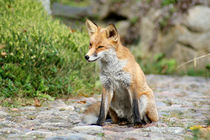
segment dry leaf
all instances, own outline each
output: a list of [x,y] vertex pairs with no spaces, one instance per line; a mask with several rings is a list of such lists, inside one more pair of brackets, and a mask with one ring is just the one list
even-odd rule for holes
[[20,110],[16,108],[12,108],[9,110],[14,111],[18,111]]
[[34,99],[34,106],[37,107],[41,107],[40,101],[38,99]]
[[6,46],[5,45],[0,44],[0,49],[2,49]]
[[5,52],[1,52],[1,56],[6,56],[8,54]]
[[77,101],[77,103],[82,104],[86,104],[86,101],[84,100],[82,101]]

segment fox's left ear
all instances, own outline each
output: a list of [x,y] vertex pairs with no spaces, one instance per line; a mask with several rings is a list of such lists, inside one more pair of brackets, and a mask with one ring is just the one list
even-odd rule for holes
[[86,25],[88,32],[90,36],[94,34],[97,30],[98,26],[93,22],[88,19],[86,19]]
[[112,40],[117,42],[118,40],[118,36],[119,36],[116,28],[114,24],[110,24],[107,28],[106,26],[106,35],[108,39],[112,39]]

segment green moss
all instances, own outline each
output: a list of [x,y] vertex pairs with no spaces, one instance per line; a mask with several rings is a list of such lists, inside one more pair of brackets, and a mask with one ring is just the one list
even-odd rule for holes
[[88,94],[92,93],[95,81],[94,70],[94,64],[87,63],[83,58],[87,50],[88,40],[88,34],[81,32],[71,32],[69,28],[62,24],[57,20],[52,19],[45,11],[39,2],[32,0],[0,0],[0,42],[1,46],[0,53],[0,96],[5,97],[36,97],[41,95],[41,97],[51,99],[50,96],[77,94],[79,93]]

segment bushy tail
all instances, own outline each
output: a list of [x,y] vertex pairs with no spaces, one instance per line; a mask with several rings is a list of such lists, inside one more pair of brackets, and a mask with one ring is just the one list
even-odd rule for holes
[[100,107],[101,102],[99,101],[97,102],[92,104],[88,106],[84,113],[84,116],[82,118],[82,122],[86,124],[95,124],[97,120],[99,115]]

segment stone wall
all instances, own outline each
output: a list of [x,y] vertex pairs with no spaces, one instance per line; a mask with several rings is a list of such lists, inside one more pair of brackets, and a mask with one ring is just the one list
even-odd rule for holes
[[[129,0],[131,1],[119,0],[121,1],[104,0],[100,0],[97,2],[93,0],[93,8],[99,15],[100,19],[105,19],[114,15],[120,16],[125,18],[123,20],[113,21],[117,26],[118,30],[119,31],[123,42],[128,46],[134,42],[140,42],[133,48],[137,56],[144,54],[145,57],[152,56],[159,53],[164,53],[168,58],[172,58],[176,59],[178,65],[182,64],[190,60],[203,55],[208,55],[210,52],[210,6],[210,0],[193,0],[181,1],[173,5],[161,6],[161,0],[154,0],[150,3],[143,1]],[[197,60],[196,62],[185,65],[185,67],[190,67],[195,66],[200,69],[205,69],[206,65],[210,64],[210,56]]]
[[[176,59],[178,66],[190,60],[203,55],[208,55],[210,51],[210,0],[192,0],[178,1],[177,3],[164,6],[161,4],[163,0],[153,0],[149,2],[145,0],[140,1],[134,0],[90,0],[90,4],[85,7],[74,7],[65,5],[61,5],[57,3],[52,3],[52,14],[66,17],[84,21],[85,17],[93,18],[97,17],[97,23],[103,21],[106,25],[109,23],[113,23],[116,25],[121,37],[122,42],[128,47],[132,45],[136,56],[147,57],[154,56],[155,54],[162,53],[166,55],[166,57]],[[204,69],[210,62],[210,55],[184,66],[189,67],[195,66],[200,69]]]
[[[210,8],[205,6],[196,6],[189,9],[188,14],[182,16],[176,24],[172,27],[165,33],[156,31],[154,23],[155,18],[149,18],[154,17],[156,10],[149,12],[148,16],[142,18],[141,26],[140,31],[141,41],[139,45],[140,49],[145,53],[142,53],[146,55],[150,54],[163,53],[169,58],[175,58],[178,64],[181,64],[195,58],[200,56],[209,54],[210,52]],[[205,68],[206,64],[210,64],[210,56],[200,59],[193,63],[187,66],[189,67],[195,65],[199,68]],[[155,40],[154,38],[155,35]]]

